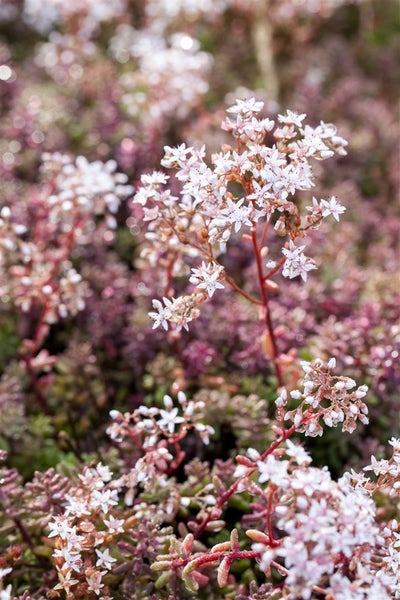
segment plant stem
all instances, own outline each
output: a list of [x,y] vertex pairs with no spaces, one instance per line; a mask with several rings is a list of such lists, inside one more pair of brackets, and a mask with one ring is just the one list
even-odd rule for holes
[[265,310],[265,321],[268,333],[271,341],[272,355],[272,359],[278,384],[278,387],[284,387],[284,382],[281,367],[278,361],[278,349],[270,312],[268,295],[264,283],[264,277],[261,254],[258,244],[257,239],[256,227],[253,225],[251,232],[254,253],[256,261],[258,276],[260,290],[263,306]]

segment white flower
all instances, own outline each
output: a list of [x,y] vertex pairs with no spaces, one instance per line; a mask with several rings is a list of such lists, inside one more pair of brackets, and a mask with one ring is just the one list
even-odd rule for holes
[[103,513],[107,514],[110,508],[118,503],[117,499],[118,495],[117,490],[93,490],[90,503],[90,507],[95,510],[100,508],[103,512]]
[[79,552],[73,550],[67,546],[60,549],[56,548],[53,553],[54,558],[60,557],[65,561],[64,569],[66,565],[70,569],[79,572],[82,565],[82,560]]
[[194,148],[188,147],[183,143],[176,147],[165,146],[164,149],[165,154],[160,164],[167,168],[172,168],[179,165],[181,168],[187,159],[186,155],[192,153]]
[[160,409],[160,413],[161,417],[157,422],[158,426],[164,431],[168,432],[173,435],[175,429],[175,425],[179,425],[179,424],[184,422],[184,418],[178,415],[178,408],[175,407],[169,410]]
[[292,240],[289,241],[289,249],[285,248],[281,251],[286,257],[282,272],[283,276],[291,279],[299,275],[300,275],[304,282],[307,280],[307,272],[317,268],[314,261],[303,254],[303,250],[306,245],[296,247]]
[[96,466],[96,470],[98,475],[102,480],[103,482],[107,482],[111,480],[112,478],[112,473],[109,468],[110,467],[103,465],[100,461]]
[[85,577],[88,584],[88,590],[96,593],[96,595],[99,595],[101,590],[104,586],[105,585],[101,582],[102,580],[102,576],[107,573],[104,571],[94,571]]
[[304,449],[302,446],[295,444],[288,439],[286,442],[287,447],[286,454],[291,457],[295,459],[296,463],[299,465],[306,465],[310,464],[312,460],[308,453]]
[[108,533],[123,533],[124,531],[123,527],[124,521],[123,519],[117,519],[112,515],[110,515],[109,519],[105,519],[103,520],[104,524],[107,528]]
[[209,444],[209,436],[214,434],[215,432],[214,428],[212,426],[203,424],[204,423],[196,423],[194,426],[195,430],[199,433],[201,439],[204,444],[207,445]]
[[225,208],[221,209],[221,214],[224,215],[229,223],[234,224],[234,228],[235,232],[238,232],[243,224],[250,227],[252,224],[249,218],[252,209],[248,206],[242,206],[244,202],[244,198],[243,198],[236,202],[234,202],[229,198],[227,198]]
[[321,200],[320,205],[322,209],[322,216],[325,217],[331,215],[335,218],[335,220],[339,221],[340,214],[344,213],[347,209],[336,200],[335,196],[331,196],[330,200]]
[[163,173],[158,171],[154,171],[153,173],[149,174],[142,174],[141,178],[141,182],[146,186],[150,186],[152,188],[157,188],[161,185],[166,184],[169,176]]
[[116,562],[116,559],[111,556],[108,548],[103,551],[96,549],[95,551],[98,557],[96,564],[97,567],[103,567],[109,570],[112,568],[112,563]]
[[171,310],[172,302],[168,299],[164,297],[163,299],[165,306],[157,299],[153,299],[152,302],[153,307],[158,311],[156,312],[148,312],[149,316],[154,320],[153,329],[157,328],[161,325],[165,330],[168,330],[168,320],[171,316]]
[[71,514],[75,516],[81,516],[90,514],[88,508],[86,499],[81,498],[77,498],[66,493],[65,497],[68,502],[67,507],[66,505],[65,515],[68,516]]
[[271,548],[266,546],[262,543],[255,543],[251,546],[253,551],[260,553],[259,564],[261,571],[265,571],[269,568],[271,561],[275,559],[275,552]]
[[63,515],[54,517],[54,521],[48,523],[48,526],[51,531],[52,532],[48,535],[49,539],[51,537],[59,536],[63,539],[66,540],[69,536],[76,528],[71,526],[70,520],[65,516]]
[[273,455],[269,455],[264,461],[258,461],[257,464],[260,475],[259,474],[258,480],[261,484],[267,481],[271,481],[272,483],[285,489],[289,487],[289,482],[288,469],[289,461],[285,460],[277,460]]
[[278,115],[278,121],[287,125],[294,125],[298,127],[302,127],[302,122],[306,116],[306,114],[299,114],[293,111],[289,110],[287,110],[286,115]]
[[192,284],[207,291],[209,297],[212,297],[216,289],[223,289],[224,287],[220,281],[221,275],[223,271],[223,267],[213,262],[208,263],[202,262],[200,269],[192,268],[192,274],[189,280]]
[[256,101],[254,97],[252,97],[243,100],[239,99],[236,100],[236,105],[229,107],[227,110],[228,113],[241,114],[247,115],[248,114],[256,113],[260,112],[263,108],[264,104],[262,101]]
[[72,571],[68,570],[65,574],[65,575],[60,571],[58,571],[58,574],[59,582],[54,588],[54,590],[61,589],[66,591],[69,592],[70,588],[74,585],[79,583],[79,580],[71,579],[72,573]]

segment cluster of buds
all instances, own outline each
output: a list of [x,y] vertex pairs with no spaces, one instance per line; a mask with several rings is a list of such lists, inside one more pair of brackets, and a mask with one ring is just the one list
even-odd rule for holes
[[[227,110],[230,115],[221,126],[236,139],[235,147],[224,145],[221,153],[211,156],[211,167],[205,161],[205,148],[195,149],[182,144],[175,148],[165,146],[165,156],[160,163],[166,168],[176,170],[175,177],[182,184],[179,197],[165,187],[169,177],[161,172],[142,175],[142,185],[132,201],[142,206],[143,221],[147,224],[146,243],[140,255],[152,265],[164,266],[167,276],[166,292],[163,306],[159,300],[152,304],[159,311],[150,315],[155,321],[155,327],[173,325],[178,328],[185,327],[199,312],[189,311],[190,319],[182,318],[180,303],[168,297],[173,292],[172,281],[175,276],[188,274],[190,282],[196,286],[191,303],[186,295],[185,306],[199,306],[198,289],[204,289],[210,298],[216,289],[224,288],[224,280],[237,290],[238,286],[231,280],[217,259],[226,252],[230,239],[242,231],[244,239],[252,242],[259,273],[260,287],[266,289],[278,289],[278,284],[270,279],[279,273],[288,278],[300,276],[306,281],[308,271],[316,268],[315,262],[303,253],[306,244],[298,246],[295,241],[306,237],[308,230],[318,228],[323,219],[331,215],[337,220],[345,208],[334,198],[318,201],[314,197],[310,215],[303,214],[295,195],[299,191],[309,191],[315,184],[310,159],[324,160],[336,154],[344,155],[347,142],[338,136],[334,125],[321,122],[316,128],[302,124],[305,116],[290,111],[277,117],[277,124],[269,118],[259,118],[264,104],[251,98],[238,101]],[[270,249],[266,242],[266,234],[269,227],[283,240],[281,254],[275,257],[271,255],[265,266],[263,261]],[[274,136],[275,143],[269,147],[265,142],[267,136]],[[190,270],[191,265],[200,258],[203,262]]]
[[[282,389],[280,394],[275,403],[278,410],[278,420],[291,421],[294,425],[297,431],[313,437],[323,435],[323,424],[329,427],[335,427],[340,423],[343,431],[354,432],[357,421],[368,425],[368,408],[364,401],[368,388],[365,384],[356,388],[356,382],[348,376],[334,376],[332,372],[337,362],[332,357],[326,365],[319,358],[310,363],[305,361],[301,363],[305,376],[303,382],[303,390],[294,390],[289,393],[286,389]],[[300,404],[292,410],[285,410],[290,399]]]

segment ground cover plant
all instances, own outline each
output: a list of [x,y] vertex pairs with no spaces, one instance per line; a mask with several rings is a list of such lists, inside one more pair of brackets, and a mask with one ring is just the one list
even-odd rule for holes
[[213,1],[169,0],[2,0],[0,10],[0,599],[231,600],[365,600],[400,598],[400,326],[399,233],[398,6],[390,0],[219,0]]

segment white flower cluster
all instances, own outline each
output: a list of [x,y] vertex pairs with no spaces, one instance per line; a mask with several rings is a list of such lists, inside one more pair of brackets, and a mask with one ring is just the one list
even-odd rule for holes
[[191,276],[189,280],[199,291],[205,290],[206,294],[200,293],[195,293],[177,298],[163,298],[163,303],[157,299],[153,299],[152,303],[155,311],[149,312],[149,316],[154,320],[153,329],[161,326],[168,331],[168,324],[173,323],[178,332],[183,328],[188,330],[188,324],[199,316],[200,310],[200,305],[204,302],[207,297],[211,298],[216,289],[223,289],[224,287],[221,281],[223,274],[223,267],[213,262],[207,264],[203,262],[201,266],[197,269],[193,268]]
[[[368,423],[368,408],[364,401],[368,388],[365,384],[356,389],[356,383],[353,379],[343,376],[333,376],[332,371],[336,364],[335,359],[331,359],[326,365],[319,358],[311,363],[305,361],[301,363],[305,376],[303,382],[303,390],[294,390],[289,393],[284,388],[275,402],[278,409],[278,416],[285,421],[292,421],[297,430],[313,437],[323,435],[323,424],[329,427],[335,427],[340,424],[343,431],[353,432],[358,421],[364,424]],[[286,410],[287,403],[294,400],[298,405],[296,409]]]
[[232,0],[204,0],[200,2],[197,0],[147,0],[146,5],[146,13],[149,17],[158,21],[165,25],[173,21],[178,17],[185,17],[190,21],[195,21],[202,17],[208,20],[212,20],[223,12],[232,5]]
[[108,427],[107,432],[113,440],[120,442],[126,437],[132,437],[134,431],[136,436],[140,433],[142,438],[141,447],[145,450],[156,446],[161,438],[169,438],[178,440],[184,437],[189,429],[196,429],[205,445],[209,443],[209,436],[214,433],[214,429],[210,426],[204,424],[198,420],[204,408],[204,402],[200,400],[188,401],[185,394],[181,390],[177,396],[181,414],[178,408],[173,406],[173,402],[170,396],[165,395],[163,400],[165,408],[161,409],[153,406],[150,408],[142,406],[132,413],[126,413],[122,414],[118,411],[114,410],[109,413],[114,422]]
[[[65,496],[66,501],[63,514],[54,517],[47,526],[50,530],[48,538],[55,538],[56,543],[53,555],[60,583],[54,586],[54,590],[62,590],[69,593],[71,589],[78,584],[85,585],[87,592],[94,592],[97,596],[110,599],[109,595],[103,595],[102,591],[104,587],[103,578],[112,569],[116,559],[111,555],[108,547],[115,536],[124,531],[124,521],[108,515],[111,508],[118,504],[118,492],[110,483],[112,479],[112,474],[108,467],[99,463],[95,468],[85,467],[81,476],[81,485],[71,489]],[[100,529],[96,525],[99,520],[101,524]]]
[[114,19],[123,15],[127,8],[126,0],[114,0],[111,2],[108,0],[24,0],[23,15],[24,20],[33,28],[40,33],[46,34],[58,25],[65,25],[71,18],[80,17],[75,22],[79,24],[80,32],[88,37],[93,34],[101,23]]
[[291,279],[300,275],[304,282],[307,280],[307,272],[317,268],[315,262],[311,259],[305,256],[303,252],[305,245],[297,247],[290,239],[289,244],[289,248],[284,248],[282,252],[286,258],[283,266],[282,273],[283,276]]
[[28,230],[26,226],[19,224],[13,223],[11,212],[8,207],[3,207],[0,213],[0,288],[3,298],[12,298],[15,305],[24,312],[28,312],[35,302],[45,308],[44,321],[50,324],[69,315],[74,315],[85,308],[85,300],[88,294],[88,289],[87,285],[68,260],[59,260],[58,254],[50,261],[43,251],[42,240],[37,243],[24,240]]
[[[116,172],[116,161],[100,162],[88,162],[82,155],[74,161],[67,155],[45,153],[43,157],[42,169],[47,179],[45,187],[28,199],[27,209],[35,216],[28,226],[14,223],[9,207],[2,207],[0,214],[0,287],[3,297],[9,297],[24,312],[28,312],[35,304],[43,309],[42,321],[50,324],[69,315],[73,316],[85,308],[85,302],[89,292],[87,284],[73,266],[70,259],[76,245],[90,243],[95,236],[101,233],[106,241],[109,230],[116,227],[115,215],[122,200],[132,193],[132,187],[126,184],[127,176]],[[103,221],[95,222],[99,215],[104,217]]]
[[188,330],[188,323],[199,316],[200,312],[199,306],[205,299],[202,294],[191,294],[193,295],[184,296],[177,298],[163,298],[164,306],[158,299],[153,299],[152,303],[155,311],[149,312],[149,316],[154,320],[153,329],[161,326],[168,331],[168,324],[171,323],[175,324],[176,331],[181,331],[182,328]]
[[385,459],[377,460],[373,455],[371,458],[371,464],[364,467],[364,471],[372,471],[378,479],[378,483],[379,487],[388,490],[389,496],[400,498],[400,439],[394,438],[390,438],[389,443],[393,449],[392,457],[389,460]]
[[120,80],[124,90],[123,103],[128,113],[134,117],[140,115],[140,122],[150,124],[152,128],[157,127],[165,117],[184,119],[208,90],[208,76],[212,63],[212,55],[199,50],[198,41],[186,34],[173,34],[168,43],[161,38],[158,31],[148,30],[135,30],[125,25],[123,32],[131,40],[128,48],[119,48],[118,41],[110,41],[116,55],[126,57],[125,52],[129,52],[127,58],[134,58],[138,68],[122,75]]
[[[385,600],[400,596],[399,562],[400,558],[400,536],[398,523],[394,521],[388,526],[379,524],[376,506],[367,487],[351,484],[352,476],[347,474],[337,481],[333,481],[327,469],[311,467],[311,458],[302,447],[286,440],[286,448],[276,449],[262,457],[251,447],[236,469],[235,476],[241,479],[238,491],[246,491],[259,497],[263,495],[271,499],[271,489],[274,500],[269,519],[274,525],[268,534],[251,528],[246,534],[253,540],[252,550],[258,552],[260,569],[268,573],[272,565],[278,568],[283,564],[285,571],[284,587],[291,597],[308,599],[312,597],[313,591],[326,593],[342,599],[353,598],[364,600],[368,598],[381,598]],[[272,531],[276,532],[276,540],[270,537]],[[257,477],[257,484],[251,477],[254,473]]]
[[223,267],[213,262],[206,264],[204,261],[198,269],[192,268],[192,274],[189,280],[190,282],[200,289],[205,289],[209,297],[212,297],[216,289],[223,289],[224,287],[220,280],[223,272]]
[[83,156],[78,156],[74,161],[69,155],[43,153],[42,170],[49,180],[53,190],[47,200],[49,212],[49,221],[64,231],[69,231],[73,228],[84,231],[82,227],[82,215],[91,219],[99,215],[104,215],[107,227],[113,230],[116,226],[115,215],[119,208],[121,200],[125,199],[133,193],[133,187],[127,184],[127,175],[116,172],[117,164],[113,159],[104,163],[98,160],[90,162]]
[[82,80],[85,74],[84,67],[89,61],[93,61],[96,58],[98,50],[95,45],[91,40],[67,33],[63,34],[57,31],[52,31],[49,35],[48,40],[38,45],[35,57],[35,62],[40,68],[44,68],[51,77],[59,84],[66,84]]
[[[252,97],[244,100],[237,100],[235,105],[227,109],[230,115],[221,126],[236,139],[235,148],[224,144],[223,151],[211,157],[211,167],[205,160],[205,148],[196,149],[182,144],[175,148],[166,146],[162,166],[176,171],[175,176],[181,184],[180,196],[175,196],[165,186],[169,176],[159,172],[142,175],[142,186],[135,195],[133,202],[142,205],[143,219],[147,224],[146,243],[140,255],[154,265],[168,264],[172,277],[187,272],[188,263],[199,257],[203,259],[201,266],[192,268],[190,282],[205,290],[210,298],[222,285],[222,269],[217,260],[219,255],[226,252],[230,238],[241,231],[247,235],[274,219],[276,235],[287,239],[282,250],[284,258],[277,257],[275,273],[281,271],[284,277],[292,278],[300,276],[305,281],[309,271],[316,268],[315,262],[303,253],[305,245],[296,246],[295,238],[304,238],[309,227],[317,228],[322,220],[331,215],[337,220],[345,208],[334,199],[313,201],[312,215],[302,216],[295,198],[296,190],[309,190],[315,185],[310,159],[324,160],[336,153],[345,154],[346,141],[339,137],[334,126],[322,122],[315,128],[302,124],[305,116],[290,111],[278,116],[278,124],[268,118],[259,118],[264,104]],[[167,327],[169,321],[185,327],[194,316],[182,323],[174,311],[182,308],[177,300],[164,297],[164,307],[159,300],[153,301],[155,326]],[[264,144],[266,135],[273,133],[276,142],[270,147]],[[238,189],[242,193],[235,196],[231,189]],[[185,305],[191,305],[186,295]]]
[[19,236],[25,234],[27,229],[24,225],[13,223],[11,219],[11,209],[7,206],[3,206],[0,211],[0,266],[5,263],[8,257],[18,246],[18,242]]
[[108,435],[116,442],[121,442],[126,439],[134,440],[134,444],[142,453],[131,470],[122,476],[117,483],[119,487],[126,489],[125,500],[126,504],[131,505],[139,487],[147,491],[154,490],[166,484],[167,472],[181,457],[173,456],[166,446],[165,440],[176,447],[180,440],[184,438],[190,429],[195,429],[205,445],[209,443],[209,436],[215,432],[212,427],[201,422],[201,414],[204,408],[204,401],[188,401],[184,392],[179,392],[177,396],[179,407],[174,406],[171,396],[165,395],[163,400],[164,408],[140,406],[137,410],[132,413],[127,412],[123,414],[115,410],[111,411],[110,415],[113,421],[107,430]]

